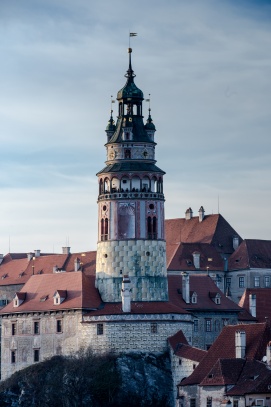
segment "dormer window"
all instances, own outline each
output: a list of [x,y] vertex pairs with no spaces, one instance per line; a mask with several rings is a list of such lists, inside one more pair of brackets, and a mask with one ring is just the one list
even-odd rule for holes
[[126,159],[130,159],[131,157],[131,150],[129,149],[125,149],[124,154],[124,158]]
[[57,290],[54,294],[53,299],[54,297],[54,305],[59,305],[65,300],[67,295],[67,291],[65,290]]
[[192,304],[196,304],[197,302],[197,293],[195,292],[194,291],[191,297],[191,302]]
[[18,307],[24,302],[26,295],[26,293],[20,292],[17,293],[16,292],[13,300],[13,305],[14,307]]
[[220,305],[221,303],[221,295],[219,293],[215,292],[213,293],[211,292],[209,293],[210,297],[215,304]]

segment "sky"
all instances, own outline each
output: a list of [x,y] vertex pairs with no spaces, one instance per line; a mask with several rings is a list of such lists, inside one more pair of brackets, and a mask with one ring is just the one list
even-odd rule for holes
[[[106,134],[105,129],[110,115],[110,95],[116,96],[125,83],[124,75],[128,67],[129,32],[136,32],[139,36],[131,38],[133,68],[136,75],[135,82],[147,99],[151,93],[152,118],[156,128],[156,152],[157,166],[166,172],[164,179],[166,218],[184,217],[185,210],[191,206],[196,217],[202,204],[206,214],[220,213],[243,238],[271,239],[271,143],[270,139],[271,119],[271,2],[258,0],[190,0],[136,0],[0,0],[0,151],[0,253],[15,252],[29,252],[39,248],[43,252],[62,252],[62,246],[71,246],[71,252],[95,250],[97,242],[97,205],[98,187],[96,173],[104,167]],[[146,120],[148,105],[145,101],[144,114]],[[115,119],[118,108],[115,103],[113,115]]]

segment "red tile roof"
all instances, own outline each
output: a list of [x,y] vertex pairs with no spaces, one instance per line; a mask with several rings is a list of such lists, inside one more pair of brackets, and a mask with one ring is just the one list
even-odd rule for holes
[[207,351],[197,348],[190,346],[187,341],[182,331],[180,330],[174,335],[168,338],[169,345],[170,345],[173,351],[176,356],[188,359],[194,361],[200,362],[207,353]]
[[[216,285],[212,279],[212,278],[204,274],[199,274],[195,275],[190,275],[190,291],[197,293],[197,302],[195,305],[194,303],[186,304],[182,297],[182,276],[170,275],[168,276],[169,296],[171,302],[177,305],[181,306],[185,309],[190,310],[207,310],[220,312],[221,311],[230,311],[228,312],[237,311],[242,311],[238,305],[228,298],[222,292]],[[210,293],[218,293],[221,297],[220,304],[216,304],[211,298],[209,294]]]
[[228,262],[228,266],[230,271],[254,268],[271,268],[271,240],[267,240],[245,239],[236,250],[230,257]]
[[242,372],[235,386],[229,390],[226,394],[232,396],[239,395],[253,394],[257,394],[270,393],[271,373],[270,366],[268,366],[264,363],[259,361],[253,360],[247,360],[244,365]]
[[245,290],[239,302],[239,306],[243,308],[248,312],[250,312],[249,307],[249,295],[251,294],[255,294],[256,296],[256,318],[258,322],[262,322],[271,321],[271,288],[251,288]]
[[[22,291],[27,294],[24,302],[18,307],[13,307],[13,302],[10,303],[1,310],[1,315],[11,313],[55,310],[74,309],[80,309],[84,308],[88,309],[100,307],[101,301],[98,291],[95,288],[94,276],[85,276],[83,272],[74,272],[72,273],[44,274],[31,276],[24,286]],[[61,291],[66,289],[67,293],[65,300],[60,305],[54,305],[53,296],[57,290]]]
[[266,352],[267,343],[271,340],[271,332],[270,325],[265,323],[260,323],[258,324],[248,324],[230,326],[225,326],[219,336],[213,344],[206,355],[191,375],[180,384],[183,386],[201,383],[211,371],[214,367],[219,359],[236,359],[235,348],[235,331],[246,331],[246,352],[245,357],[249,360],[257,359],[261,361]]
[[232,385],[236,383],[239,377],[245,363],[245,359],[241,359],[218,359],[212,368],[200,383],[201,386],[215,386],[228,385]]
[[188,345],[188,343],[182,331],[180,329],[176,334],[168,338],[169,345],[170,345],[174,352],[180,344],[184,344]]
[[79,258],[82,263],[82,267],[85,274],[94,276],[96,267],[96,254],[95,250],[90,252],[67,254],[42,254],[34,259],[28,261],[27,254],[9,254],[5,256],[0,266],[0,286],[13,285],[24,285],[33,274],[52,274],[55,266],[60,270],[64,270],[67,272],[74,272],[74,262],[76,258]]
[[168,270],[182,270],[193,271],[198,270],[194,267],[193,254],[195,252],[200,252],[200,266],[199,270],[205,270],[209,269],[209,271],[215,270],[219,270],[224,271],[224,264],[223,260],[221,256],[212,245],[205,243],[182,243],[174,246],[175,250],[173,254],[169,253],[173,246],[172,244],[168,251],[168,244],[167,247],[167,253],[168,259],[167,266]]
[[[170,219],[165,220],[165,232],[167,244],[172,245],[183,243],[205,243],[213,245],[219,253],[233,253],[233,237],[238,235],[240,243],[242,239],[238,234],[223,217],[223,216],[219,214],[213,215],[206,215],[201,223],[198,216],[188,220],[184,218]],[[168,263],[171,259],[169,254],[168,259]]]

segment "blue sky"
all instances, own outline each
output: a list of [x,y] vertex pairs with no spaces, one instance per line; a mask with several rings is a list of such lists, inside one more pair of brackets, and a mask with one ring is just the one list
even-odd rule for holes
[[147,97],[151,94],[152,116],[157,129],[156,140],[158,144],[156,149],[157,165],[165,171],[166,218],[183,217],[186,209],[191,206],[195,215],[202,204],[207,213],[218,213],[218,195],[220,212],[244,238],[270,239],[271,166],[270,117],[271,95],[271,23],[271,6],[269,1],[184,1],[76,0],[0,0],[0,135],[1,149],[0,172],[1,199],[0,252],[21,252],[40,249],[44,252],[58,251],[69,242],[72,251],[95,250],[97,238],[97,180],[95,174],[104,167],[106,138],[104,131],[109,117],[110,99],[124,84],[128,60],[127,53],[129,31],[138,33],[138,37],[132,39],[133,67],[137,76],[134,81]]

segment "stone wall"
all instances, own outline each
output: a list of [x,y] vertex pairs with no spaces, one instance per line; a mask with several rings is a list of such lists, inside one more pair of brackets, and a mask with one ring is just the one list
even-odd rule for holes
[[[162,353],[167,350],[167,338],[182,329],[188,341],[192,341],[192,324],[190,315],[112,315],[105,317],[93,317],[85,316],[82,321],[82,311],[66,311],[62,312],[40,313],[4,316],[2,320],[2,333],[1,366],[2,380],[8,377],[13,373],[34,363],[35,351],[39,352],[39,362],[56,354],[68,355],[82,348],[90,347],[96,352],[102,353],[112,351],[119,353],[136,352],[145,352]],[[57,321],[61,321],[61,332],[57,332],[58,325]],[[35,322],[39,327],[39,332],[35,334]],[[12,325],[16,327],[12,332]]]
[[176,399],[178,394],[178,390],[177,385],[185,378],[191,375],[196,366],[198,366],[199,362],[193,361],[189,359],[183,358],[176,356],[172,350],[171,348],[170,351],[171,366],[173,382],[174,394],[174,398]]
[[162,240],[126,240],[118,241],[113,241],[98,242],[96,265],[96,285],[104,302],[121,302],[121,283],[123,275],[129,275],[131,282],[132,293],[131,298],[132,301],[164,301],[168,300],[168,293],[165,249],[166,251],[166,243]]

